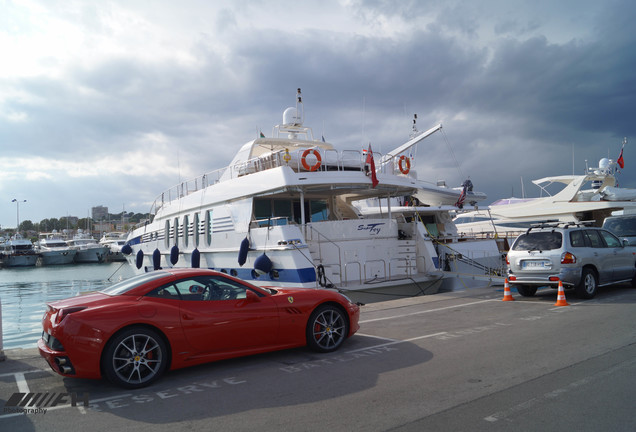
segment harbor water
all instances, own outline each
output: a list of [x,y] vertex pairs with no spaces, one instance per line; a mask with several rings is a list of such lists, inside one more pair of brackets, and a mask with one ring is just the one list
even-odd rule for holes
[[75,296],[88,292],[101,290],[115,283],[133,276],[133,271],[128,263],[115,262],[98,264],[77,264],[56,266],[15,268],[6,268],[0,269],[0,299],[2,307],[2,325],[3,349],[26,348],[35,348],[42,331],[41,320],[48,302]]

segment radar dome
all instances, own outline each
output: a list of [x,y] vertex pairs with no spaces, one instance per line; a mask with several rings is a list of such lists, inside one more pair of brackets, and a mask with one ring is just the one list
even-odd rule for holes
[[602,170],[608,169],[610,163],[608,158],[601,158],[599,162],[599,168]]
[[302,118],[300,114],[297,109],[298,108],[293,107],[289,107],[284,111],[283,116],[283,125],[288,126],[294,125],[299,126],[297,125],[302,125]]

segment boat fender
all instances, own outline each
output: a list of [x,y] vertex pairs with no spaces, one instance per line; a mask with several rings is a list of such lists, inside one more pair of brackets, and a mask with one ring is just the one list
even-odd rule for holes
[[319,285],[323,287],[327,286],[327,282],[324,267],[321,263],[320,265],[318,265],[316,269],[317,271],[317,280]]
[[246,261],[249,248],[249,239],[246,237],[241,243],[239,251],[238,260],[239,265],[242,266],[244,265]]
[[[321,157],[319,152],[315,149],[308,149],[303,152],[301,159],[302,166],[307,170],[310,171],[315,171],[319,169],[321,165]],[[311,166],[309,166],[306,160],[306,157],[312,152],[317,160],[315,164]]]
[[399,162],[398,164],[400,172],[405,175],[409,173],[411,164],[410,159],[403,155],[399,157]]
[[194,249],[192,253],[191,260],[191,267],[194,268],[199,268],[200,266],[200,253],[198,249]]
[[178,262],[179,256],[179,249],[176,245],[172,247],[170,253],[170,261],[172,265],[174,265]]
[[140,250],[137,252],[136,259],[136,266],[139,270],[142,267],[143,263],[144,254],[142,250]]
[[161,268],[160,264],[161,258],[161,254],[158,248],[154,250],[152,258],[154,270],[160,270]]
[[129,255],[133,252],[132,248],[129,244],[125,244],[121,249],[122,254]]
[[254,262],[254,270],[260,275],[266,274],[271,271],[273,266],[272,262],[267,255],[264,253],[258,257]]

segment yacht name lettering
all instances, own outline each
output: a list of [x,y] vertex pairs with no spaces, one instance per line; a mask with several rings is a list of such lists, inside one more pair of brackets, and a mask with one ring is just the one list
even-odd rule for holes
[[384,225],[384,223],[373,223],[369,224],[363,225],[358,225],[358,231],[368,231],[372,235],[379,234],[381,230],[382,229],[378,226]]

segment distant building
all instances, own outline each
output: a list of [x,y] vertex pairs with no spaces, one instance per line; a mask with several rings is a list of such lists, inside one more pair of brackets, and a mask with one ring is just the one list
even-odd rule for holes
[[96,206],[91,209],[92,213],[92,217],[93,221],[100,221],[107,220],[108,218],[108,208],[104,206]]

